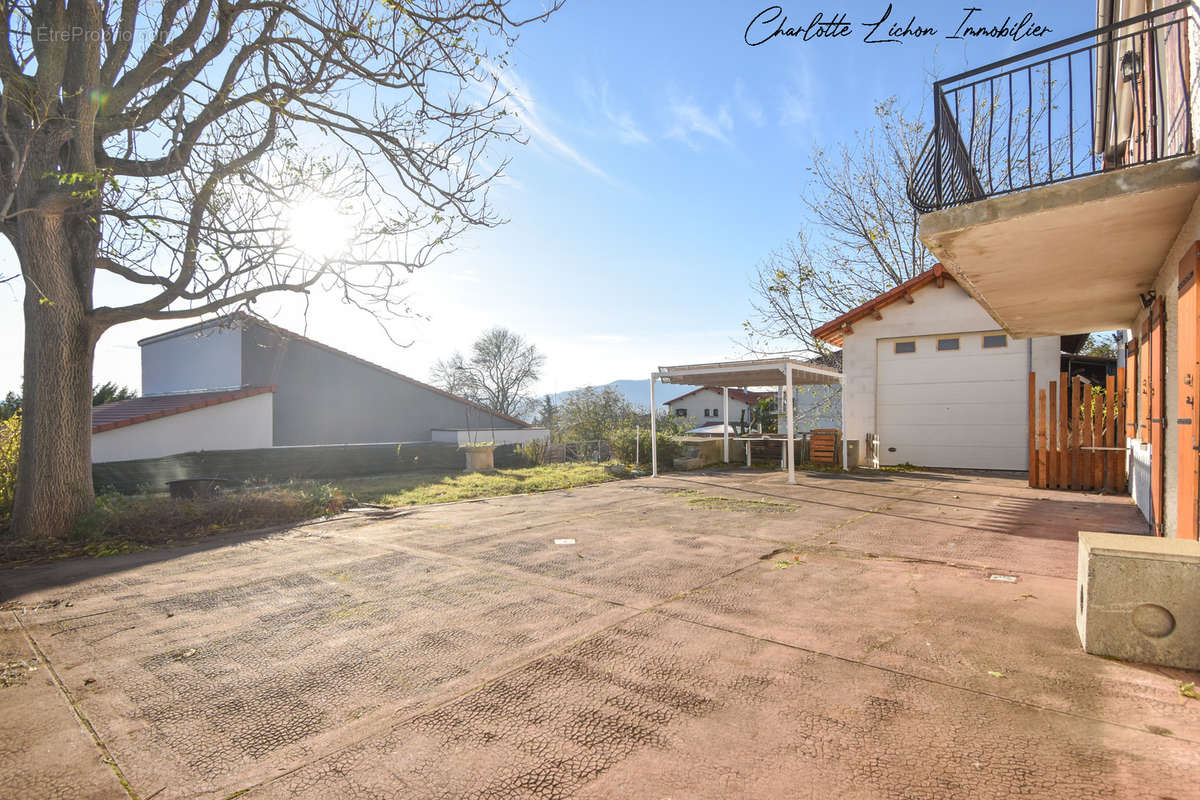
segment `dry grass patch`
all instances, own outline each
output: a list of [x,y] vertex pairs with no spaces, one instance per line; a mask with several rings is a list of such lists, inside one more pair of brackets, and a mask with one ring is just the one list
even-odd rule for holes
[[338,486],[350,497],[360,502],[391,506],[419,505],[515,494],[543,492],[596,484],[628,477],[628,471],[620,464],[572,463],[471,473],[453,472],[416,472],[366,478],[352,478],[337,482]]
[[713,496],[691,498],[687,502],[688,506],[709,510],[740,512],[758,512],[781,513],[796,511],[797,507],[789,504],[760,500],[737,499]]
[[164,494],[121,495],[109,494],[98,496],[93,510],[80,519],[71,535],[63,540],[23,537],[10,533],[0,537],[0,563],[21,563],[79,556],[97,557],[135,552],[159,545],[184,542],[211,534],[253,530],[287,525],[342,511],[345,497],[333,486],[312,483],[277,488],[231,492],[207,499],[175,500]]

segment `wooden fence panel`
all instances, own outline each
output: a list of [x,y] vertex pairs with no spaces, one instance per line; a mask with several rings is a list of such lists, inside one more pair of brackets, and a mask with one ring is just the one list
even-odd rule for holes
[[1124,494],[1128,491],[1126,464],[1127,459],[1128,409],[1129,396],[1126,392],[1126,367],[1119,367],[1117,371],[1116,389],[1118,400],[1118,411],[1116,415],[1117,446],[1121,450],[1115,454],[1117,461],[1117,492]]
[[1029,487],[1038,487],[1036,428],[1036,374],[1031,372],[1029,376],[1027,405],[1028,411],[1028,441],[1029,467]]
[[1067,372],[1061,372],[1059,380],[1059,399],[1060,403],[1059,416],[1059,464],[1058,487],[1064,489],[1069,488],[1070,484],[1069,426],[1069,384]]
[[1055,381],[1050,381],[1048,388],[1048,408],[1047,443],[1048,455],[1047,460],[1048,468],[1047,479],[1043,482],[1047,488],[1059,488],[1058,482],[1059,468],[1059,453],[1057,440],[1058,430],[1058,401]]
[[1077,493],[1084,485],[1084,382],[1080,379],[1079,375],[1075,375],[1075,379],[1073,385],[1074,393],[1072,401],[1075,413],[1075,449],[1071,456],[1074,471],[1070,485]]
[[1117,392],[1124,384],[1124,374],[1109,376],[1103,391],[1097,391],[1076,377],[1069,382],[1066,375],[1060,373],[1059,381],[1050,381],[1046,389],[1037,389],[1033,374],[1030,379],[1029,433],[1030,437],[1029,482],[1031,487],[1044,488],[1125,492],[1128,483],[1124,450],[1127,407]]
[[1038,421],[1037,428],[1038,476],[1037,487],[1046,488],[1048,484],[1047,477],[1048,453],[1046,431],[1046,418],[1047,404],[1046,389],[1038,390]]

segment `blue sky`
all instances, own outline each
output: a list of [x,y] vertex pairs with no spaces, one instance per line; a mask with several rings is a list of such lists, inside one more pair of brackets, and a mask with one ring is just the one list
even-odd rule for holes
[[[632,2],[571,0],[548,23],[525,28],[503,79],[516,93],[529,144],[512,149],[508,176],[491,194],[496,210],[509,224],[461,238],[457,250],[413,278],[409,288],[414,307],[427,317],[391,325],[393,336],[412,345],[398,349],[362,314],[325,299],[312,303],[306,321],[298,304],[280,299],[259,301],[257,310],[282,325],[417,378],[427,379],[431,364],[491,325],[504,325],[530,338],[548,357],[540,391],[553,392],[617,379],[645,377],[656,365],[707,361],[743,355],[736,342],[749,311],[748,277],[757,263],[806,224],[800,198],[813,145],[834,146],[871,124],[875,102],[895,94],[909,112],[929,111],[929,81],[1094,28],[1094,2],[1079,0],[1050,4],[989,1],[895,3],[889,20],[935,26],[939,34],[899,44],[864,44],[862,23],[880,19],[888,2],[782,3],[790,24],[806,25],[818,11],[827,19],[844,12],[854,35],[836,39],[776,38],[754,48],[742,41],[748,24],[769,2]],[[108,331],[98,346],[95,377],[137,387],[140,379],[136,339],[176,326],[134,322]],[[0,286],[0,392],[20,386],[22,341],[20,286]],[[1034,10],[1036,21],[1054,30],[1042,39],[954,41],[943,37],[957,27],[968,5],[981,7],[972,20],[995,25]],[[15,271],[14,257],[3,244],[0,273]]]

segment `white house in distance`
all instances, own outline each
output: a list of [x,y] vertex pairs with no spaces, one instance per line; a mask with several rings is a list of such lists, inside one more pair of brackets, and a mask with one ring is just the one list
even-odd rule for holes
[[[802,431],[820,428],[840,428],[839,416],[840,404],[837,386],[796,387],[794,402],[797,429]],[[719,426],[725,422],[722,415],[723,397],[722,388],[705,386],[664,403],[672,415],[690,419],[697,427]],[[748,424],[752,418],[752,409],[761,398],[771,399],[773,409],[779,409],[780,390],[754,391],[737,388],[729,388],[729,422],[736,424],[744,420]],[[718,434],[721,429],[716,427],[711,431]]]
[[[701,387],[664,403],[668,408],[672,416],[690,419],[696,426],[723,424],[723,390],[718,387]],[[759,392],[729,388],[729,409],[730,421],[737,422],[744,418],[748,423],[751,418],[752,410],[760,398],[776,399],[778,393],[773,391],[767,392]]]
[[1028,373],[1037,372],[1039,386],[1059,376],[1061,344],[1059,335],[1014,340],[938,265],[814,330],[815,337],[842,349],[845,399],[843,429],[848,440],[865,440],[867,433],[878,437],[880,465],[910,463],[924,466],[979,469],[1024,470],[1028,468]]

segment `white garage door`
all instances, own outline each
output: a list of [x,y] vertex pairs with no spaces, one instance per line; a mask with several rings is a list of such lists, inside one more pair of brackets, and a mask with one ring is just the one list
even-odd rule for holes
[[[1026,470],[1026,400],[1028,388],[1028,359],[1025,342],[1008,339],[1005,347],[984,348],[982,333],[965,333],[877,341],[876,411],[881,464],[913,463],[920,466],[1018,470]],[[939,340],[956,340],[959,349],[939,348]]]

